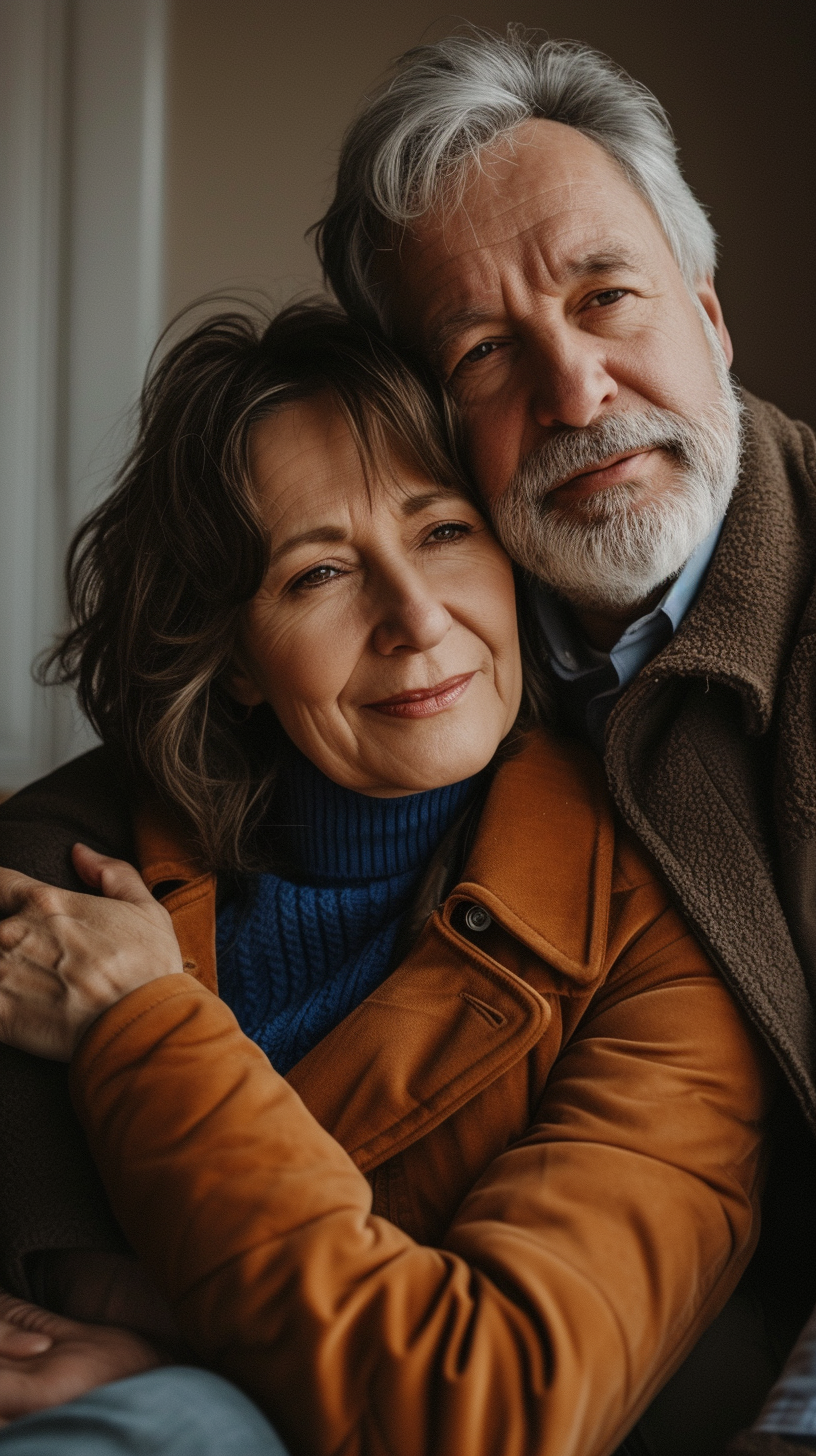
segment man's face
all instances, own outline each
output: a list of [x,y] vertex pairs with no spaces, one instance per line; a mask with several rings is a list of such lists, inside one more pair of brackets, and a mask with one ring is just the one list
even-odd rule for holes
[[[653,212],[602,148],[567,125],[536,119],[516,129],[510,141],[485,157],[458,207],[420,222],[404,239],[390,277],[398,330],[426,353],[448,385],[462,412],[477,482],[492,509],[532,460],[546,459],[548,445],[585,436],[601,440],[600,459],[581,460],[568,478],[548,479],[545,488],[562,524],[580,526],[601,515],[624,490],[630,511],[657,509],[676,492],[684,461],[676,448],[637,442],[620,448],[611,423],[646,416],[700,422],[722,405],[725,361],[731,362],[731,345],[710,280],[691,295]],[[718,369],[712,342],[715,332],[724,353]]]

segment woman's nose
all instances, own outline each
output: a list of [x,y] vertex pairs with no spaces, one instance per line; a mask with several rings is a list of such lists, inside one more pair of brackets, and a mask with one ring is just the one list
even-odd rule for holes
[[401,651],[427,651],[439,644],[450,629],[452,619],[444,604],[418,572],[389,583],[382,592],[379,603],[379,617],[373,635],[373,646],[380,655],[389,655]]

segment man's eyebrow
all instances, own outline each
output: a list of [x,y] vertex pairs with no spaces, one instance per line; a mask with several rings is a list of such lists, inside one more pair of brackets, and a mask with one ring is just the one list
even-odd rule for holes
[[452,314],[446,316],[432,332],[430,351],[435,363],[441,362],[441,356],[448,344],[462,332],[469,328],[491,322],[495,316],[491,310],[476,305],[472,305],[459,310]]
[[347,539],[347,530],[340,526],[333,526],[328,524],[297,533],[287,538],[271,552],[268,565],[273,566],[284,556],[297,547],[304,544],[341,543]]
[[636,271],[644,268],[644,260],[638,253],[623,249],[607,249],[569,260],[564,266],[564,273],[571,278],[578,278],[601,274],[620,269],[628,271]]
[[[588,254],[568,261],[563,268],[564,274],[571,279],[591,277],[619,269],[631,272],[644,270],[645,261],[639,254],[627,250],[614,248]],[[434,362],[438,367],[445,349],[459,334],[470,328],[491,323],[495,317],[493,311],[478,305],[470,305],[444,317],[437,327],[431,330],[429,351]]]

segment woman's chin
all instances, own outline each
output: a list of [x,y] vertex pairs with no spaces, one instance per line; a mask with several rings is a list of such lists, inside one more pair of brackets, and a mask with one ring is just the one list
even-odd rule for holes
[[490,762],[516,720],[521,686],[508,702],[495,691],[468,694],[468,700],[426,718],[405,719],[352,708],[319,723],[316,719],[281,724],[296,746],[327,777],[344,788],[373,797],[394,797],[424,792],[459,783],[480,773]]
[[[488,735],[483,730],[466,732],[428,732],[430,725],[425,722],[425,732],[402,732],[398,746],[389,743],[388,751],[369,759],[365,780],[349,786],[371,796],[382,797],[419,793],[458,783],[479,773],[490,763],[504,734],[496,731]],[[412,728],[417,729],[421,726],[415,723]]]

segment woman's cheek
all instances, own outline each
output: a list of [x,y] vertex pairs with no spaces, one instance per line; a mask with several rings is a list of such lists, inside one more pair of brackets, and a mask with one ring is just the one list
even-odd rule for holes
[[497,545],[494,550],[485,551],[480,560],[469,563],[461,578],[462,593],[460,599],[472,629],[487,645],[493,657],[505,659],[518,649],[518,635],[515,584],[509,560]]
[[305,602],[289,621],[279,625],[274,641],[268,640],[267,675],[270,703],[282,720],[291,714],[310,713],[327,709],[335,702],[350,673],[348,624],[343,622],[344,613],[327,595],[324,600]]
[[522,669],[517,614],[515,584],[511,570],[504,570],[506,557],[495,580],[495,591],[491,593],[489,608],[482,609],[485,639],[493,660],[496,690],[507,712],[506,732],[511,727],[520,707],[522,692]]

